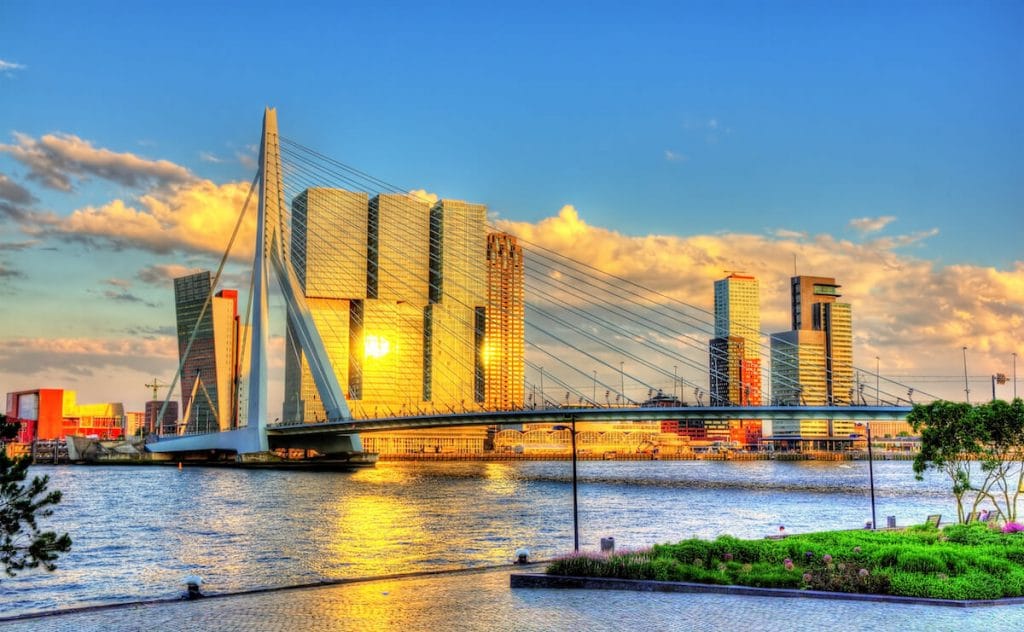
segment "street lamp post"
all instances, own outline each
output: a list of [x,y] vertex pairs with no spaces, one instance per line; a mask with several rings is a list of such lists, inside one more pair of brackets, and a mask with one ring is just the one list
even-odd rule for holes
[[876,356],[876,405],[880,405],[880,360],[879,356]]
[[875,490],[873,478],[873,462],[872,439],[870,427],[870,422],[866,422],[867,439],[868,445],[869,467],[869,481],[871,502],[872,520],[872,528],[873,530],[877,529],[876,511],[875,494]]
[[570,426],[554,426],[552,430],[563,430],[568,429],[571,433],[571,447],[572,479],[573,513],[574,551],[579,553],[579,529],[578,506],[578,486],[577,463],[576,424],[575,414],[570,417]]
[[1013,369],[1012,373],[1013,381],[1013,399],[1016,400],[1017,396],[1016,385],[1017,381],[1016,368],[1016,361],[1017,353],[1015,352],[1010,355],[1012,355]]
[[593,392],[592,401],[594,406],[597,406],[596,394],[597,382],[597,374],[596,370],[593,370]]
[[969,388],[966,357],[967,346],[962,347],[963,357],[964,372],[965,384],[965,399],[966,403],[970,404],[969,395],[970,391]]
[[620,392],[622,396],[623,404],[625,404],[626,398],[624,391],[624,362],[620,360]]

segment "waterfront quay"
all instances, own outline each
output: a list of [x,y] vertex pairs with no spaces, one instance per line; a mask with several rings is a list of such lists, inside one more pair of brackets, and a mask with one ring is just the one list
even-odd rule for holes
[[526,570],[535,572],[543,566],[532,566],[446,573],[425,576],[357,581],[333,586],[276,590],[187,601],[127,605],[0,622],[0,632],[31,631],[79,632],[83,630],[222,630],[226,631],[415,630],[523,631],[566,630],[611,631],[630,630],[786,631],[827,629],[833,632],[860,630],[1009,630],[1024,627],[1024,606],[959,609],[945,607],[790,598],[768,598],[712,594],[675,594],[596,590],[512,589],[509,585],[510,573]]

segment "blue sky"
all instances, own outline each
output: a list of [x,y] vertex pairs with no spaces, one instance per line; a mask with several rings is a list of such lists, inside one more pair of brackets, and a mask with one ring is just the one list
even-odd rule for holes
[[[771,2],[673,3],[520,3],[495,10],[480,3],[381,3],[371,7],[333,3],[178,3],[6,2],[0,4],[0,142],[15,146],[14,131],[36,140],[47,134],[74,135],[94,147],[172,163],[216,184],[247,180],[264,104],[278,107],[283,134],[394,183],[485,203],[502,219],[537,224],[571,204],[588,225],[630,236],[762,235],[765,239],[825,236],[838,242],[888,238],[887,252],[931,270],[989,269],[1010,288],[1020,288],[1024,203],[1024,5],[1018,2],[891,2],[867,3]],[[8,292],[39,308],[69,292],[98,299],[131,269],[175,259],[138,248],[125,253],[81,249],[65,238],[0,255]],[[86,206],[137,198],[140,188],[94,175],[78,178],[72,193],[42,186],[10,152],[0,152],[0,172],[34,195],[33,210],[62,217]],[[51,336],[50,320],[0,308],[4,339]],[[141,303],[123,304],[130,318],[157,327],[169,323],[150,306],[167,302],[136,287]],[[108,316],[99,311],[60,326],[61,335],[95,337]],[[14,244],[31,238],[5,216],[0,241]],[[1003,293],[1005,313],[1020,316],[1016,295]],[[77,260],[93,270],[90,275],[66,275]],[[1012,349],[1018,349],[1020,326],[1011,317]],[[858,218],[879,227],[866,232],[850,222]]]

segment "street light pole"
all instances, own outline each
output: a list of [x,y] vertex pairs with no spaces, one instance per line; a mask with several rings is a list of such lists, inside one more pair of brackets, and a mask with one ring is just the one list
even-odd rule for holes
[[871,501],[872,521],[872,530],[877,529],[875,497],[875,491],[873,477],[873,462],[872,439],[870,427],[870,422],[864,422],[867,430],[868,453],[869,459],[869,481]]
[[576,421],[575,415],[569,415],[570,426],[558,425],[551,427],[554,431],[569,430],[571,433],[571,451],[572,473],[573,515],[574,551],[579,553],[579,528],[578,505],[578,485],[577,462]]
[[880,403],[880,360],[879,356],[876,356],[876,406],[881,404]]
[[1016,368],[1016,362],[1017,352],[1012,353],[1013,367],[1012,376],[1013,374],[1013,399],[1016,400],[1017,396],[1016,385],[1017,381]]
[[593,395],[592,400],[595,407],[597,406],[596,394],[597,380],[596,370],[593,370]]
[[967,346],[962,347],[963,357],[964,372],[965,384],[965,399],[966,403],[970,404],[969,395],[969,388],[966,357]]
[[622,398],[623,405],[625,405],[626,397],[624,391],[624,362],[620,360],[620,391]]
[[571,429],[572,469],[573,510],[574,540],[574,551],[579,553],[579,530],[578,507],[578,498],[577,491],[578,487],[577,468],[577,453],[575,416],[571,416]]

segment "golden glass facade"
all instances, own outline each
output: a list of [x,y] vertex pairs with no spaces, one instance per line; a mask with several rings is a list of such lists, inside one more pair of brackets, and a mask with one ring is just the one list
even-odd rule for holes
[[[487,365],[491,271],[486,230],[486,206],[444,199],[432,206],[411,196],[383,194],[369,199],[368,194],[328,189],[307,189],[292,201],[291,261],[354,418],[362,418],[477,409],[485,406],[490,377],[483,370]],[[492,263],[511,277],[492,281],[508,292],[494,298],[496,307],[492,312],[506,332],[501,363],[512,368],[493,374],[504,381],[496,390],[508,401],[522,400],[522,250],[507,253],[511,237],[505,236],[502,253],[516,264],[496,260]],[[325,419],[308,367],[290,326],[287,334],[284,419],[310,421]],[[420,451],[437,445],[438,431],[366,435],[366,449],[373,451],[417,451],[414,437],[421,437]],[[444,432],[458,438],[459,451],[470,444],[483,446],[486,429]],[[508,384],[517,381],[518,391]]]

